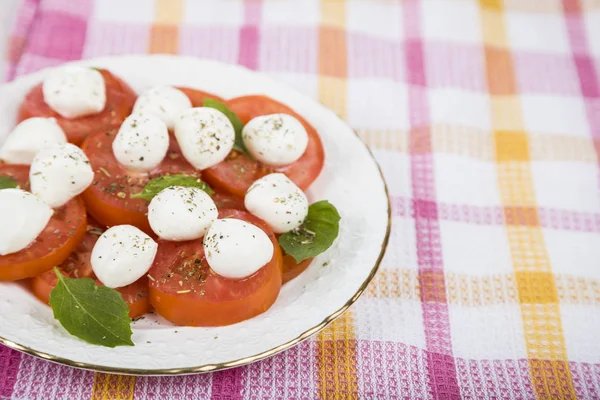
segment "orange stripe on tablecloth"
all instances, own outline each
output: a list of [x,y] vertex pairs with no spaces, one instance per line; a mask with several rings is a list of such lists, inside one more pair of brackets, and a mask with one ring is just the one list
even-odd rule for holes
[[[358,399],[358,382],[356,370],[356,358],[357,344],[354,331],[354,318],[351,309],[320,333],[317,338],[318,391],[321,399]],[[318,97],[320,101],[335,112],[342,118],[346,118],[347,72],[347,56],[345,22],[346,18],[346,3],[342,0],[321,0],[321,25],[319,29],[318,80]]]
[[96,373],[94,380],[94,384],[92,392],[91,400],[133,400],[134,396],[135,383],[136,377],[134,376],[117,375],[100,373]]
[[349,310],[325,329],[317,335],[317,351],[316,351],[318,371],[319,397],[323,399],[358,399],[357,364],[357,343],[354,331],[354,313]]
[[[538,398],[576,398],[568,362],[562,327],[557,289],[542,231],[538,223],[528,226],[506,225],[507,232],[521,312],[532,383]],[[525,131],[514,71],[511,51],[502,43],[508,43],[502,1],[480,0],[484,37],[487,80],[491,98],[491,110],[498,178],[501,201],[506,210],[512,207],[530,207],[535,214],[532,221],[538,221],[536,199],[530,163],[531,159],[529,137]],[[486,20],[495,20],[492,29]]]
[[[574,304],[600,307],[600,280],[595,280],[567,275],[555,275],[551,278],[547,276],[547,272],[533,272],[519,277],[514,273],[498,274],[478,276],[449,272],[445,272],[446,297],[449,304],[466,307],[481,307],[508,304],[518,304],[521,300],[517,285],[529,281],[542,281],[552,279],[555,283],[557,300],[564,304]],[[421,289],[417,269],[395,269],[379,271],[365,294],[366,298],[396,299],[412,301],[421,301]],[[551,290],[540,291],[540,301],[547,298]]]
[[321,102],[339,115],[342,119],[346,119],[346,101],[347,87],[346,83],[347,71],[347,53],[345,23],[346,15],[346,5],[344,0],[321,0],[321,25],[319,29],[318,76],[318,97]]
[[[444,124],[435,124],[430,127],[432,152],[467,157],[487,162],[495,162],[496,158],[494,137],[490,135],[488,130],[478,128]],[[600,141],[595,142],[591,137],[579,137],[556,134],[538,134],[528,132],[529,160],[544,161],[573,161],[597,164],[598,160],[594,145],[600,146]],[[408,153],[408,131],[395,129],[358,129],[357,133],[370,147]]]
[[151,27],[148,53],[161,53],[176,54],[179,50],[179,25],[183,16],[183,0],[155,0],[155,21]]

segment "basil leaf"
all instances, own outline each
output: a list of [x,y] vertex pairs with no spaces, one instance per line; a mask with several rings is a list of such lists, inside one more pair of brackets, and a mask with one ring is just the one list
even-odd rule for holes
[[234,144],[233,149],[243,153],[252,159],[243,141],[242,134],[243,125],[242,121],[238,118],[236,114],[231,111],[225,104],[217,100],[209,98],[205,98],[203,102],[203,106],[213,108],[218,110],[225,114],[232,124],[235,132],[235,140]]
[[171,186],[195,187],[204,191],[210,195],[214,193],[214,192],[210,186],[196,177],[182,174],[175,175],[167,175],[158,177],[148,182],[142,191],[138,193],[130,195],[131,198],[141,198],[149,201],[161,191]]
[[65,277],[55,266],[54,271],[58,278],[57,284],[50,294],[50,304],[54,312],[54,316],[69,333],[89,343],[108,347],[125,346],[133,346],[134,344],[131,340],[132,333],[129,315],[129,308],[119,292],[104,286],[96,286],[95,281],[89,278],[72,279]]
[[296,229],[280,236],[279,241],[282,248],[298,262],[317,256],[327,250],[333,243],[337,237],[339,232],[339,222],[341,218],[335,207],[326,200],[323,200],[312,204],[309,208],[307,216],[302,225]]
[[17,188],[19,186],[15,180],[9,177],[4,176],[0,176],[0,189]]

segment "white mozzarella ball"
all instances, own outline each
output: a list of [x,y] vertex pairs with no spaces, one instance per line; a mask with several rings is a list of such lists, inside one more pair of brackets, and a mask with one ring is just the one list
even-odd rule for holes
[[175,118],[178,114],[186,109],[191,108],[192,104],[189,98],[181,91],[171,86],[158,86],[150,89],[142,93],[137,99],[133,109],[134,112],[141,112],[150,113],[161,119],[167,126],[172,131]]
[[253,224],[239,219],[229,218],[225,219],[217,219],[208,230],[203,243],[207,262],[213,271],[226,278],[239,279],[247,277],[255,273],[272,259],[274,251],[273,244],[265,232]]
[[304,153],[308,144],[308,134],[302,123],[292,116],[287,114],[272,114],[254,118],[245,125],[242,132],[242,137],[245,145],[249,153],[257,160],[269,165],[280,166],[290,164],[298,160]]
[[68,66],[54,71],[43,81],[43,92],[44,102],[53,110],[63,117],[68,118],[75,118],[99,113],[104,110],[106,102],[106,90],[104,78],[100,72],[92,68],[75,66]]
[[148,220],[153,231],[162,239],[174,241],[181,241],[198,239],[205,235],[210,225],[217,219],[218,211],[214,202],[208,194],[199,188],[176,186],[171,186],[158,193],[150,202],[148,212]]
[[116,288],[126,286],[135,282],[148,272],[157,253],[158,245],[152,238],[134,226],[128,225],[118,225],[107,230],[99,237],[92,251],[91,258],[91,264],[95,275],[104,285],[110,288]]
[[246,209],[254,215],[268,223],[275,233],[284,233],[294,229],[300,226],[304,220],[308,212],[308,199],[302,190],[291,181],[288,177],[281,173],[274,173],[265,176],[254,182],[247,191],[244,200]]
[[7,138],[4,144],[0,150],[0,159],[8,163],[29,165],[37,153],[43,148],[55,144],[67,143],[67,139],[65,134],[54,118],[33,117],[25,120],[18,124]]
[[124,167],[133,171],[142,172],[149,171],[157,167],[165,157],[169,147],[169,134],[166,125],[162,120],[150,113],[134,113],[125,119],[120,128],[112,144],[113,153],[118,162]]
[[20,251],[32,243],[45,228],[53,214],[53,210],[39,198],[30,193],[20,189],[12,188],[0,190],[0,219],[2,222],[0,225],[0,256],[2,256]]
[[174,125],[174,133],[180,146],[182,152],[187,161],[196,168],[202,170],[213,166],[224,160],[231,151],[233,147],[235,138],[235,131],[229,119],[221,112],[215,109],[207,107],[198,107],[186,110],[177,116]]
[[32,193],[37,196],[53,208],[60,207],[76,196],[83,192],[92,182],[94,174],[87,157],[79,147],[69,143],[63,143],[47,147],[38,152],[31,165],[29,176]]

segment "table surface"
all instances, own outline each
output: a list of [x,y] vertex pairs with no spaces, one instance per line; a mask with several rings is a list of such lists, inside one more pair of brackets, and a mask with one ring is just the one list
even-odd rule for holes
[[133,399],[411,398],[600,399],[600,267],[600,26],[600,0],[311,0],[297,1],[273,0],[23,0],[11,39],[13,50],[7,63],[7,79],[75,59],[134,53],[174,53],[210,58],[259,70],[325,104],[348,122],[371,148],[386,177],[392,201],[392,236],[379,273],[360,300],[342,317],[318,335],[268,360],[220,373],[182,377],[119,377],[62,367],[0,347],[0,399]]

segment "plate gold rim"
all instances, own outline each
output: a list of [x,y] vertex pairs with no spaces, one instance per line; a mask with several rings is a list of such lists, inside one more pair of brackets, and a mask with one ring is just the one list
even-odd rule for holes
[[369,274],[355,293],[342,307],[328,316],[320,323],[305,331],[295,338],[285,343],[258,354],[223,363],[209,364],[193,367],[161,369],[143,369],[110,367],[86,363],[78,362],[65,358],[32,349],[0,336],[0,343],[12,349],[49,361],[59,364],[92,371],[125,375],[150,376],[171,376],[212,372],[241,366],[265,359],[290,348],[319,332],[349,309],[365,291],[379,269],[382,260],[387,248],[391,231],[391,205],[387,183],[380,166],[370,149],[354,129],[354,134],[358,137],[361,143],[367,150],[371,158],[377,167],[384,186],[387,203],[387,222],[386,231],[381,245],[381,249],[376,261]]

